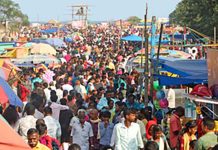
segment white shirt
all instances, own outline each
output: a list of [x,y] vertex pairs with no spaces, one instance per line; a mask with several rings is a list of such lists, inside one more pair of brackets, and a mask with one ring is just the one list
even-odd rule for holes
[[171,108],[175,108],[175,91],[171,88],[168,90],[167,99],[169,103],[169,106],[167,107]]
[[69,93],[72,89],[73,91],[73,89],[72,85],[68,84],[65,84],[62,86],[63,90],[67,90]]
[[33,117],[35,116],[29,115],[28,115],[24,117],[20,119],[19,119],[15,127],[15,130],[20,134],[23,139],[27,142],[27,131],[31,128],[35,128],[37,119],[35,118]]
[[89,150],[89,138],[92,137],[93,137],[93,132],[91,124],[89,122],[85,122],[83,128],[80,123],[74,123],[72,127],[71,135],[73,140],[72,142],[78,144],[81,148],[81,150]]
[[131,123],[131,125],[127,128],[124,123],[118,123],[114,128],[111,140],[111,146],[114,146],[115,144],[115,150],[138,150],[138,148],[142,148],[144,147],[140,131],[140,128],[138,124],[136,123]]
[[45,88],[44,91],[46,98],[47,102],[51,101],[50,100],[50,93],[51,91],[47,88]]
[[59,121],[58,121],[51,116],[47,116],[42,120],[44,120],[47,127],[48,135],[54,138],[58,139],[61,135],[61,127]]
[[85,98],[85,96],[87,93],[85,86],[82,85],[79,85],[75,86],[75,88],[76,92],[80,93],[83,98]]
[[60,102],[60,99],[63,98],[63,91],[60,89],[56,89],[56,94],[58,97],[58,102]]
[[59,119],[60,111],[63,110],[69,109],[69,107],[64,105],[58,104],[54,102],[52,102],[52,105],[51,103],[50,108],[52,108],[52,117],[57,120],[59,121]]
[[36,109],[35,108],[35,112],[34,117],[37,119],[43,119],[44,117],[43,113],[42,113]]

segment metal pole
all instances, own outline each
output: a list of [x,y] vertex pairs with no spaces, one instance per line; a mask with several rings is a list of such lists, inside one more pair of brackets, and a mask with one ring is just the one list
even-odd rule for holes
[[160,33],[159,38],[158,48],[157,55],[157,59],[155,68],[155,72],[156,74],[158,70],[159,58],[160,52],[160,48],[162,37],[163,28],[163,24],[161,23]]
[[145,59],[144,74],[144,78],[145,76],[144,83],[144,101],[146,107],[148,104],[148,85],[149,77],[148,62],[148,36],[149,36],[147,32],[147,12],[148,8],[146,3],[146,12],[144,16],[144,28],[145,44]]
[[216,44],[216,27],[214,27],[214,44]]
[[141,49],[141,68],[142,70],[143,58],[143,53],[142,50],[143,52],[143,47],[144,43],[143,45],[144,41],[144,28],[143,30],[142,36]]
[[155,50],[154,48],[156,43],[155,43],[156,27],[156,18],[154,15],[152,18],[152,24],[151,35],[151,39],[150,46],[151,44],[150,57],[150,96],[153,104],[153,84],[154,78],[153,74],[154,76],[154,71],[155,67],[154,66],[154,62]]

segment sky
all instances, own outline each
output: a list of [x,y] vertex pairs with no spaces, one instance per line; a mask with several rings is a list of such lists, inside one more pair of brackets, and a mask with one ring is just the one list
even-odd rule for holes
[[29,21],[47,21],[53,19],[60,21],[71,21],[71,5],[76,5],[85,4],[89,5],[89,9],[90,9],[89,13],[88,20],[95,21],[109,21],[121,19],[126,19],[131,16],[137,16],[143,18],[145,11],[146,3],[148,3],[148,15],[150,19],[152,15],[158,17],[168,17],[171,12],[176,8],[176,5],[182,0],[12,0],[19,4],[22,11],[29,16]]

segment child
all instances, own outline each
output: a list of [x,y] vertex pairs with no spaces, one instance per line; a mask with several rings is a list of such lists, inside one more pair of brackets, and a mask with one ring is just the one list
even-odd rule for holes
[[108,111],[106,111],[102,113],[102,122],[101,120],[99,127],[100,125],[100,150],[105,149],[107,147],[109,147],[110,143],[110,141],[112,134],[114,126],[114,125],[112,122],[111,124],[109,120],[111,116],[111,113]]
[[180,142],[181,140],[180,146],[180,150],[189,150],[189,146],[191,141],[194,140],[196,140],[196,138],[195,134],[197,130],[197,124],[195,120],[191,121],[190,121],[184,126],[186,127],[185,130],[184,134],[182,136]]
[[158,144],[159,148],[159,150],[170,150],[170,148],[165,136],[163,133],[163,132],[160,126],[158,125],[154,125],[152,131],[152,140],[156,142]]

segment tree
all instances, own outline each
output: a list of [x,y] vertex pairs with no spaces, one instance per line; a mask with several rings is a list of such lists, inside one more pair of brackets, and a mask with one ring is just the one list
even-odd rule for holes
[[183,26],[187,26],[205,34],[211,37],[213,36],[213,29],[215,26],[218,27],[218,1],[216,0],[197,0],[199,1],[193,0],[182,0],[177,6],[177,8],[169,15],[170,21],[171,23],[176,24]]
[[141,19],[138,17],[136,16],[132,16],[128,18],[127,21],[132,24],[135,25],[139,23],[140,23]]
[[22,11],[20,9],[19,5],[11,0],[0,0],[0,21],[4,23],[7,21],[8,23],[9,21],[9,29],[18,30],[21,26],[28,25],[29,25],[28,16],[22,13]]

